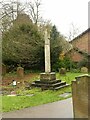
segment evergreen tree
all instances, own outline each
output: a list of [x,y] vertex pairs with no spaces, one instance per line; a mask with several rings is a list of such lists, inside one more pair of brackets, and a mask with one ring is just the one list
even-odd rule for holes
[[[39,68],[43,66],[44,52],[44,42],[43,38],[42,33],[41,34],[38,30],[38,27],[34,24],[33,24],[27,15],[23,14],[24,15],[20,15],[20,17],[19,17],[15,20],[13,25],[8,31],[4,32],[2,38],[3,38],[2,45],[2,58],[3,62],[9,65],[9,64],[11,65],[12,64],[16,66],[17,64],[21,64],[23,66],[31,68],[34,67],[34,69]],[[22,20],[21,18],[22,16]]]
[[61,48],[60,42],[62,38],[59,33],[55,25],[54,25],[51,30],[50,36],[51,50],[51,59],[52,69],[55,63],[56,65],[57,60],[58,61],[60,53],[62,50],[62,46]]

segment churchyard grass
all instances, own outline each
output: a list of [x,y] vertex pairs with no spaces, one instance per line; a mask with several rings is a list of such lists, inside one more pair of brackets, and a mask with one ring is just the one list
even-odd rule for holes
[[[15,110],[17,110],[25,108],[39,105],[53,102],[60,100],[65,99],[64,97],[60,97],[59,95],[66,92],[70,92],[71,91],[70,89],[72,88],[68,87],[66,88],[62,89],[64,90],[52,91],[51,90],[41,91],[38,87],[37,89],[35,88],[31,90],[28,90],[28,94],[33,94],[33,96],[26,96],[25,93],[23,95],[19,96],[11,96],[13,97],[9,96],[2,96],[2,110],[3,112],[7,112]],[[72,95],[67,96],[69,97]]]
[[83,74],[84,73],[77,73],[67,72],[66,75],[60,75],[58,72],[56,75],[57,79],[60,79],[67,82],[69,84],[71,84],[72,81],[75,80],[75,76],[76,77]]
[[[31,107],[39,105],[53,102],[68,98],[69,97],[71,97],[71,93],[69,96],[65,97],[61,97],[60,94],[66,93],[69,92],[70,94],[71,90],[71,86],[67,86],[69,87],[63,88],[61,89],[56,91],[55,89],[55,91],[49,90],[41,91],[41,89],[39,88],[34,88],[30,90],[24,90],[23,87],[16,91],[20,96],[2,96],[2,110],[3,112],[7,112],[15,110],[23,109],[24,108]],[[72,73],[68,72],[65,76],[63,76],[58,73],[56,74],[57,78],[58,79],[62,79],[60,80],[65,81],[69,84],[71,84],[71,81],[75,79],[75,77],[82,74],[83,73]],[[32,81],[36,79],[34,77]]]

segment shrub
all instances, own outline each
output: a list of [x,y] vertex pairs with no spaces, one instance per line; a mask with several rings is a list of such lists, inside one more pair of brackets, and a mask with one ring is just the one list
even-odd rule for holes
[[70,72],[75,73],[80,73],[80,69],[71,69]]
[[71,62],[70,58],[66,57],[62,60],[59,59],[56,64],[53,65],[53,70],[56,71],[57,71],[61,68],[65,68],[69,70],[73,68],[74,70],[76,68],[76,64],[72,61]]
[[84,67],[88,67],[88,59],[84,58],[82,61],[78,62],[77,67],[79,68]]

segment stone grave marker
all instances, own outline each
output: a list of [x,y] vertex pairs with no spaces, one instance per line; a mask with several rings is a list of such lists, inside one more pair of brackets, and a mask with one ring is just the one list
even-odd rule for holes
[[24,76],[24,68],[20,67],[17,67],[17,73],[18,77],[23,78]]
[[2,64],[2,75],[5,75],[7,71],[6,65],[4,64]]
[[74,81],[72,81],[72,94],[73,106],[74,118],[86,118],[90,119],[90,76],[88,74],[84,74],[86,75],[82,75],[75,78],[77,79]]
[[88,73],[88,68],[86,67],[82,67],[81,70],[82,73]]
[[63,68],[59,69],[60,76],[61,75],[66,75],[66,69],[64,68]]

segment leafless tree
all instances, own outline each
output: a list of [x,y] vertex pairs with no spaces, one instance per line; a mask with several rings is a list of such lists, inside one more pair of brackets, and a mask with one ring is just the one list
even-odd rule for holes
[[19,13],[22,13],[20,12],[24,11],[25,7],[21,5],[22,4],[17,1],[12,1],[4,2],[6,1],[1,1],[0,4],[0,12],[1,10],[0,15],[0,21],[2,24],[2,31],[4,31],[8,29],[13,23],[14,19],[15,20]]
[[30,17],[35,24],[37,25],[40,21],[41,17],[40,14],[41,0],[34,0],[34,2],[29,2],[27,3],[28,7],[28,10]]
[[69,32],[69,36],[68,39],[71,40],[75,38],[75,37],[79,35],[80,31],[78,27],[73,24],[75,23],[71,23]]

